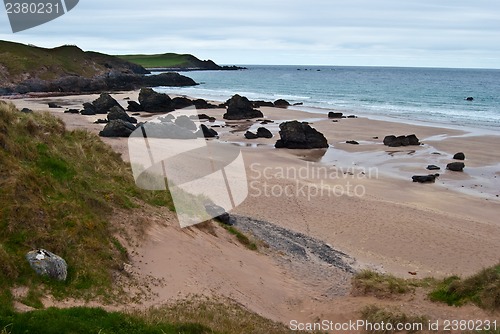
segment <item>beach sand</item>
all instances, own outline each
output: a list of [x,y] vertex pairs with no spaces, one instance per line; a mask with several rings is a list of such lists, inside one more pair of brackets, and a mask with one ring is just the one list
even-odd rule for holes
[[[227,126],[215,128],[223,144],[240,146],[246,165],[250,196],[232,212],[271,222],[279,226],[317,238],[355,259],[354,268],[370,268],[408,278],[408,271],[417,272],[417,279],[428,276],[441,277],[453,274],[468,275],[488,266],[498,263],[500,251],[500,224],[498,220],[500,187],[500,134],[376,120],[361,117],[333,122],[323,114],[315,114],[298,110],[262,107],[265,118],[276,122],[264,126],[273,132],[275,138],[248,140],[242,136],[247,129],[254,130],[261,125],[243,121],[227,122]],[[309,320],[322,316],[340,320],[351,318],[366,302],[379,303],[367,298],[337,298],[333,305],[331,299],[322,297],[326,282],[313,284],[314,278],[295,275],[278,266],[267,256],[250,253],[226,239],[212,238],[195,229],[185,231],[175,226],[175,217],[170,217],[170,223],[149,230],[149,237],[137,251],[143,261],[136,257],[135,269],[168,279],[171,289],[159,289],[160,301],[173,299],[179,293],[218,293],[233,298],[259,313],[283,322],[293,318]],[[47,101],[55,102],[66,108],[81,108],[81,103],[93,101],[98,95],[12,99],[16,107],[51,112],[62,118],[69,129],[84,128],[97,133],[104,126],[91,123],[104,115],[86,116],[62,113],[64,109],[47,109]],[[330,145],[329,150],[299,150],[275,149],[279,121],[295,119],[307,121],[327,138]],[[416,134],[424,145],[389,149],[381,143],[385,135],[400,135]],[[456,312],[473,315],[481,312],[474,308],[455,310],[441,305],[434,307],[421,302],[402,302],[410,307],[432,308],[438,318]],[[410,176],[434,173],[424,169],[429,164],[441,165],[440,176],[434,184],[413,183]],[[462,173],[445,170],[446,163],[453,161],[453,153],[464,151],[466,168]],[[101,138],[128,160],[127,138]],[[125,107],[127,98],[137,101],[138,91],[112,94]],[[222,121],[223,109],[199,110]],[[138,119],[142,121],[151,119],[151,115],[143,113]],[[357,140],[361,145],[345,144],[346,140]],[[185,248],[187,243],[195,244],[196,248]],[[180,264],[187,257],[191,264]],[[166,259],[163,254],[175,254]],[[170,269],[177,266],[174,275]]]

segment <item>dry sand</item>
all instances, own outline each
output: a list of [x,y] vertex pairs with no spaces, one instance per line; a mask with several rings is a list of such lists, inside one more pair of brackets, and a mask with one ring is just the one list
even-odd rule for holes
[[[268,221],[280,226],[318,238],[356,259],[356,268],[368,267],[406,277],[409,271],[417,273],[417,277],[433,276],[440,277],[452,274],[468,275],[498,262],[500,253],[500,224],[498,220],[500,185],[500,133],[486,133],[374,120],[364,118],[342,119],[335,123],[322,115],[288,109],[262,108],[265,118],[277,121],[298,119],[307,121],[326,136],[331,147],[327,150],[291,150],[274,148],[278,129],[277,123],[265,125],[276,136],[271,139],[245,140],[243,135],[247,128],[257,129],[253,122],[228,122],[232,127],[215,128],[220,134],[219,142],[240,146],[246,163],[249,182],[249,196],[234,212]],[[422,296],[413,299],[381,302],[369,298],[335,297],[325,295],[330,283],[316,280],[313,275],[299,275],[276,261],[276,254],[265,255],[248,251],[217,227],[214,235],[195,228],[179,229],[173,214],[163,212],[133,257],[133,270],[166,281],[156,292],[158,296],[149,303],[161,303],[193,293],[224,295],[267,317],[287,323],[290,319],[307,320],[321,319],[344,320],[355,318],[360,308],[368,303],[398,305],[404,309],[426,312],[443,319],[450,316],[484,316],[481,311],[473,307],[458,309],[427,303]],[[104,126],[91,124],[98,116],[63,114],[62,110],[48,109],[46,102],[52,101],[69,108],[94,100],[97,95],[14,99],[15,106],[50,111],[62,118],[70,129],[81,128],[98,131]],[[424,168],[429,164],[446,165],[459,150],[466,154],[466,170],[462,173],[440,170],[441,175],[435,184],[419,184],[411,182],[411,175],[431,173]],[[399,135],[416,134],[424,144],[418,147],[388,148],[382,144],[383,136],[391,134]],[[102,138],[110,145],[128,161],[127,140],[120,138]],[[127,97],[137,101],[137,92],[112,94],[125,107]],[[223,109],[199,111],[222,120]],[[285,190],[306,189],[307,193],[290,196],[279,192]],[[281,175],[284,168],[293,171],[306,171],[304,175]],[[312,172],[325,169],[332,173],[318,178]],[[340,196],[326,190],[341,189],[345,192]],[[355,187],[359,190],[358,196],[346,191]],[[346,144],[345,140],[357,140],[361,145]],[[143,114],[139,120],[149,120],[151,115]],[[275,191],[265,196],[265,187]]]

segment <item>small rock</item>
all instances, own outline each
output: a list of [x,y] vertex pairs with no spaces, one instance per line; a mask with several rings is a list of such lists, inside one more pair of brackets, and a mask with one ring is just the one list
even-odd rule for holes
[[359,142],[353,140],[349,140],[345,142],[348,144],[359,145]]
[[472,101],[475,99],[472,97],[468,97],[464,99],[467,101]]
[[209,128],[203,124],[200,125],[200,130],[198,130],[196,134],[197,134],[198,137],[213,138],[218,136],[218,133],[214,130]]
[[49,108],[62,108],[62,107],[58,105],[54,102],[49,102],[48,105]]
[[21,112],[24,113],[30,113],[34,112],[30,109],[28,108],[25,108],[21,109]]
[[458,160],[465,160],[465,154],[463,152],[460,152],[456,153],[453,157],[453,159]]
[[451,170],[452,171],[462,172],[465,166],[465,164],[461,162],[452,162],[447,165],[447,169]]
[[65,281],[67,276],[67,264],[65,260],[59,256],[43,249],[40,249],[35,251],[31,251],[26,254],[26,258],[30,265],[33,270],[39,275],[43,276],[47,276],[53,279],[61,281]]
[[426,169],[431,170],[440,170],[440,167],[435,165],[428,165]]
[[175,124],[183,128],[190,130],[196,130],[197,128],[196,124],[187,116],[185,115],[181,115],[175,119]]
[[223,223],[227,225],[233,225],[234,223],[234,219],[226,212],[224,208],[215,204],[205,204],[205,208],[207,213],[211,216]]
[[438,174],[431,174],[427,175],[418,175],[412,176],[412,178],[413,182],[426,183],[434,183],[436,178],[440,175]]
[[267,129],[263,127],[259,127],[256,134],[258,138],[272,138],[273,136],[270,130]]
[[329,112],[328,114],[328,118],[341,118],[343,117],[343,113],[341,112]]
[[64,113],[77,114],[81,112],[77,109],[67,109],[69,110],[65,110]]
[[250,131],[247,131],[244,135],[246,139],[256,139],[258,138],[257,134],[254,133]]

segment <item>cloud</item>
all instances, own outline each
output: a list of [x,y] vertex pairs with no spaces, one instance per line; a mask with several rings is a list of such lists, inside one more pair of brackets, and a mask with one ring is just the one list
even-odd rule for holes
[[446,66],[451,63],[464,67],[500,67],[499,47],[496,42],[500,33],[500,2],[485,0],[468,1],[462,0],[418,1],[374,0],[313,0],[309,1],[259,0],[241,0],[237,2],[224,0],[203,1],[199,0],[180,0],[138,2],[129,0],[101,2],[94,0],[82,0],[74,10],[62,17],[42,26],[14,35],[10,33],[6,16],[0,15],[0,38],[49,47],[65,44],[76,44],[84,49],[112,53],[137,53],[182,52],[191,53],[223,63],[276,63],[297,64],[311,62],[318,64],[431,66]]

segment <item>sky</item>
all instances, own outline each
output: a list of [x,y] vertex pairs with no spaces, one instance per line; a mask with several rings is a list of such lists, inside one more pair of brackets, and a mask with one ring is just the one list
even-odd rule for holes
[[54,47],[65,44],[76,45],[83,49],[111,54],[147,54],[171,52],[194,54],[201,59],[211,59],[220,64],[249,64],[315,65],[439,67],[484,68],[500,68],[500,1],[494,0],[269,0],[148,0],[141,1],[123,0],[80,0],[78,5],[65,15],[43,25],[17,33],[12,33],[5,9],[0,9],[0,39],[45,47]]

